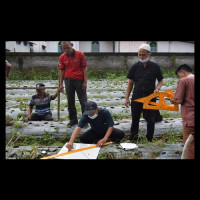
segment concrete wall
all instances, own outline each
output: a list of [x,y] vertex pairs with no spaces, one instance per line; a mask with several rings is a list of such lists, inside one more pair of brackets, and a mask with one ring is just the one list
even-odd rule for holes
[[[6,58],[12,65],[12,70],[46,70],[57,69],[60,53],[26,53],[8,52],[6,54]],[[85,53],[86,58],[88,65],[88,69],[103,69],[107,68],[118,69],[122,69],[126,68],[129,69],[134,63],[138,61],[137,53]],[[159,64],[163,68],[170,68],[174,65],[176,67],[184,63],[189,65],[194,69],[194,53],[152,53],[151,60]]]

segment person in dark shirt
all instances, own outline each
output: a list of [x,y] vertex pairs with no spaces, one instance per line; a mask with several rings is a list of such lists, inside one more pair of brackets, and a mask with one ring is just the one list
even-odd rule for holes
[[[28,113],[28,118],[27,116],[26,121],[30,120],[31,121],[39,121],[43,120],[47,121],[51,121],[53,120],[51,111],[50,106],[50,101],[55,99],[57,96],[58,92],[57,92],[53,95],[52,95],[45,93],[45,86],[43,83],[39,83],[35,86],[39,88],[37,89],[36,90],[37,94],[32,96],[31,100],[30,101]],[[32,111],[34,106],[36,107],[35,111],[36,112],[32,114]],[[59,90],[60,92],[60,89]]]
[[80,136],[80,142],[89,144],[92,143],[97,143],[96,145],[97,147],[101,147],[110,137],[111,141],[116,142],[120,141],[125,135],[125,134],[122,130],[115,128],[113,128],[114,122],[110,113],[107,109],[103,108],[99,108],[95,102],[91,101],[90,101],[86,103],[85,104],[85,110],[82,116],[69,141],[66,146],[70,152],[71,148],[72,150],[73,144],[77,136],[80,132],[86,123],[90,124],[91,128]]
[[[127,89],[126,91],[125,104],[127,108],[131,104],[132,123],[131,128],[130,140],[138,140],[138,136],[139,124],[140,116],[142,112],[147,122],[147,134],[146,136],[148,141],[152,141],[154,131],[156,116],[156,110],[143,109],[143,103],[133,101],[135,100],[150,95],[150,94],[158,92],[161,87],[162,87],[163,81],[163,77],[160,68],[160,66],[154,62],[150,61],[150,46],[147,44],[142,44],[139,48],[138,52],[138,56],[139,62],[135,63],[131,68],[127,76],[128,80],[129,78]],[[130,103],[129,97],[133,87],[135,84],[133,93],[131,102]],[[155,88],[155,86],[156,78],[158,82]],[[156,102],[156,101],[155,97],[152,101]]]

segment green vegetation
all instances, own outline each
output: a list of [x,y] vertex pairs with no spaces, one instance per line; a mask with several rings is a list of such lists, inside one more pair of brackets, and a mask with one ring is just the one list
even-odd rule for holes
[[43,71],[33,70],[25,71],[15,70],[15,71],[13,70],[11,74],[10,75],[9,81],[10,80],[58,80],[58,72],[54,70],[48,71]]
[[170,69],[161,68],[161,72],[162,72],[164,78],[177,78],[177,75],[175,73],[175,69],[174,68]]
[[[18,146],[61,146],[61,147],[70,139],[67,135],[63,136],[54,136],[54,134],[53,133],[49,133],[46,131],[45,130],[43,136],[39,137],[40,136],[24,135],[20,135],[21,137],[17,139],[19,133],[13,132],[12,134],[12,142],[14,139],[15,143],[13,143],[13,147]],[[6,138],[6,143],[8,144],[11,139],[11,138]],[[56,129],[55,132],[57,131]]]
[[[25,135],[18,132],[22,126],[21,121],[25,121],[25,115],[27,112],[28,107],[26,101],[30,99],[29,97],[14,97],[14,100],[19,101],[18,105],[12,107],[20,108],[21,112],[16,116],[18,117],[14,120],[14,124],[13,126],[15,131],[11,132],[11,138],[6,138],[7,158],[9,157],[9,153],[14,147],[19,146],[29,146],[33,147],[31,151],[21,152],[23,159],[35,159],[39,157],[37,151],[39,146],[57,146],[62,147],[71,138],[67,134],[63,136],[56,136],[56,134],[59,130],[58,126],[55,127],[55,133],[49,133],[45,130],[42,137],[38,137],[40,136]],[[96,84],[97,89],[93,95],[92,91],[90,98],[96,98],[101,99],[108,98],[112,99],[113,97],[108,94],[107,96],[103,95],[101,90],[98,91],[98,87],[102,87],[102,79],[106,80],[106,91],[119,91],[123,90],[123,84],[127,84],[127,79],[128,69],[121,70],[117,70],[105,69],[103,70],[88,70],[88,80],[92,80],[91,81],[90,85]],[[133,143],[141,144],[150,145],[148,146],[164,147],[166,143],[182,142],[182,133],[177,133],[171,128],[168,132],[158,137],[154,137],[152,142],[149,142],[144,134],[140,134],[144,131],[140,129],[138,140]],[[8,81],[10,82],[18,80],[58,80],[58,73],[56,70],[46,71],[35,71],[12,71],[10,79]],[[117,155],[112,152],[103,152],[99,154],[98,159],[140,159],[141,155],[136,152],[133,152],[126,156],[122,155]],[[130,110],[126,108],[117,114],[110,112],[114,120],[131,119],[131,114],[128,114]],[[164,78],[172,77],[177,78],[176,74],[174,69],[161,69],[163,74]],[[161,111],[161,115],[165,118],[179,118],[182,116],[175,112]],[[163,82],[166,87],[174,84],[177,80],[168,80]],[[81,115],[81,107],[78,102],[76,105],[78,116],[79,119]],[[67,103],[60,103],[60,110],[63,111],[68,107]],[[152,157],[157,157],[161,153],[156,150],[152,152]],[[60,119],[61,121],[65,120],[69,120],[69,116],[65,116]],[[51,109],[57,109],[57,104],[51,104]],[[98,105],[108,107],[109,106],[106,102]],[[125,138],[120,142],[124,142],[128,140],[129,136],[125,136]],[[6,119],[11,120],[10,116],[6,114]],[[177,154],[181,154],[181,150],[177,150]],[[80,142],[79,137],[74,142]],[[63,99],[66,100],[66,96],[63,95]],[[113,85],[118,87],[118,89],[114,88]],[[115,106],[120,104],[116,103]],[[12,99],[10,96],[8,99]]]
[[[58,80],[58,71],[56,70],[47,71],[31,70],[27,71],[13,70],[10,76],[9,80]],[[88,79],[91,80],[96,80],[105,79],[112,80],[116,79],[121,80],[126,80],[127,78],[126,79],[129,70],[127,69],[118,70],[116,69],[100,69],[96,70],[92,69],[88,69]],[[167,69],[161,68],[164,78],[171,77],[177,78],[176,74],[175,73],[175,69]]]

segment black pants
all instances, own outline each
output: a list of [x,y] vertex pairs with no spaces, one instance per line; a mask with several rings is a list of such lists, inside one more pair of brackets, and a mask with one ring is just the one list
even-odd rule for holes
[[[106,133],[104,132],[97,132],[91,129],[87,131],[80,136],[80,141],[83,143],[88,143],[88,144],[92,143],[96,143],[105,136]],[[109,138],[111,139],[111,141],[115,142],[119,142],[125,135],[125,134],[122,130],[115,128],[113,128],[113,130]]]
[[82,113],[83,114],[85,107],[85,102],[87,102],[87,95],[85,90],[84,92],[82,88],[83,82],[84,81],[74,79],[66,78],[65,80],[64,78],[65,84],[66,92],[68,103],[68,108],[70,123],[78,123],[77,112],[75,105],[75,91],[77,94],[78,98],[81,105],[81,109]]
[[31,117],[30,121],[43,121],[41,120],[48,121],[52,121],[53,120],[52,115],[52,113],[48,113],[44,115],[38,115],[34,113],[31,115]]
[[[154,134],[155,122],[156,110],[143,109],[143,103],[137,102],[136,102],[132,100],[131,103],[132,122],[131,129],[130,140],[136,140],[138,139],[139,123],[141,114],[143,111],[143,115],[145,115],[145,118],[147,122],[147,134],[146,136],[149,141],[152,141],[153,135]],[[154,99],[150,101],[156,101],[156,99]],[[138,98],[133,98],[136,99]]]

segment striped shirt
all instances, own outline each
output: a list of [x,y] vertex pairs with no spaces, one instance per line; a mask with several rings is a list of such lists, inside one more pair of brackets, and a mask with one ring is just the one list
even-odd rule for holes
[[44,115],[48,113],[51,113],[50,105],[50,101],[53,100],[52,97],[53,95],[48,94],[44,93],[44,96],[41,100],[38,95],[38,94],[32,96],[32,99],[30,101],[29,106],[33,108],[35,106],[36,106],[35,110],[35,114],[40,115]]

